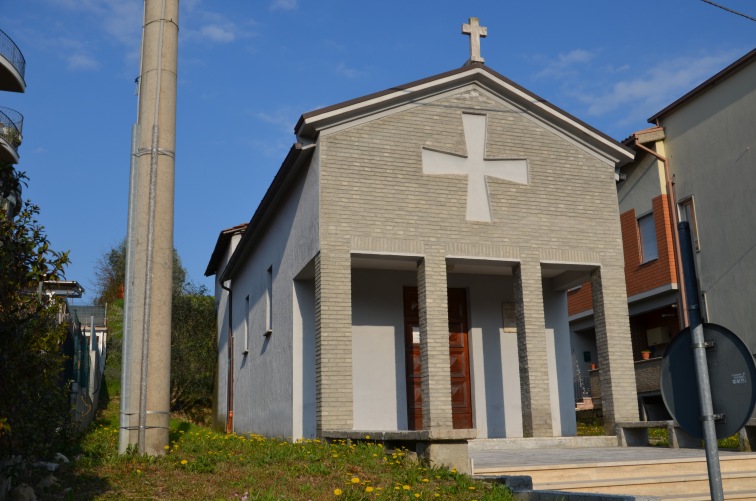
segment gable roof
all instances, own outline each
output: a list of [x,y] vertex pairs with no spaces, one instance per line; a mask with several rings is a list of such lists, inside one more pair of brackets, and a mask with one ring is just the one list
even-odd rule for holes
[[701,84],[648,119],[648,123],[656,123],[661,119],[669,115],[686,104],[730,77],[746,67],[756,60],[756,49],[754,49]]
[[234,235],[241,234],[245,231],[248,225],[246,222],[242,224],[238,225],[221,231],[219,235],[209,262],[206,269],[204,276],[211,276],[216,274],[219,263],[228,246],[231,239]]
[[[300,142],[293,145],[248,225],[220,278],[222,282],[232,279],[249,250],[248,246],[260,232],[288,186],[312,155],[319,132],[326,128],[418,101],[431,96],[459,88],[474,82],[480,84],[495,94],[506,97],[510,103],[555,126],[592,150],[614,161],[617,166],[633,160],[635,154],[633,150],[480,63],[468,63],[460,68],[302,114],[295,127],[295,133]],[[216,273],[208,266],[205,275],[209,276]],[[211,257],[211,263],[218,264]]]
[[494,93],[505,97],[513,104],[549,123],[556,125],[576,139],[620,164],[630,161],[633,157],[633,151],[612,138],[505,77],[481,63],[469,63],[460,68],[354,99],[303,114],[295,126],[295,132],[299,138],[314,140],[322,129],[382,111],[410,103],[475,82],[479,83]]

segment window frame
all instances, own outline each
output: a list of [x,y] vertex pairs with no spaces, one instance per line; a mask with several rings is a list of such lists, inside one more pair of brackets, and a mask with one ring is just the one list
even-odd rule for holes
[[[653,210],[636,218],[636,222],[638,234],[640,257],[640,263],[643,264],[649,263],[658,259],[659,257],[658,243],[656,223]],[[644,234],[649,237],[651,236],[649,232],[650,229],[653,229],[653,238],[645,239]],[[649,256],[651,248],[649,247],[653,244],[654,256]],[[651,228],[643,227],[648,225],[646,221],[651,221]]]

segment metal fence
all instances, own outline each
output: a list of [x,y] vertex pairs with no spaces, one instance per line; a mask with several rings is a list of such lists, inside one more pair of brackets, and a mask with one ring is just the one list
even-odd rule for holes
[[4,107],[0,107],[0,136],[4,139],[16,150],[21,143],[22,139],[23,117],[20,113],[12,109]]
[[0,30],[0,53],[14,66],[23,79],[25,75],[25,58],[16,44],[6,33]]

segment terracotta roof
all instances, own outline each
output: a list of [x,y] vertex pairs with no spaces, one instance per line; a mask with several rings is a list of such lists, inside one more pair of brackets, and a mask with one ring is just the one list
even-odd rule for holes
[[754,49],[689,92],[665,108],[648,119],[648,123],[657,123],[658,120],[672,113],[689,102],[725,80],[750,64],[756,60],[756,49]]

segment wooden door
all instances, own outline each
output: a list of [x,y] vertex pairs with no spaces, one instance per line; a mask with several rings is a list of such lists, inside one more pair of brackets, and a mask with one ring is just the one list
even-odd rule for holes
[[[449,319],[450,373],[453,427],[457,429],[472,428],[472,418],[470,380],[466,290],[463,289],[448,289]],[[408,427],[415,430],[422,429],[422,403],[418,300],[417,288],[406,287],[404,293],[405,358],[406,363],[407,387]]]

